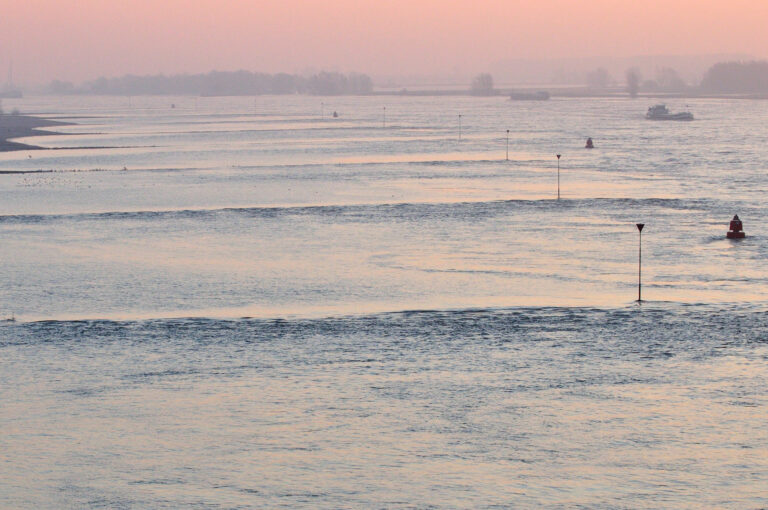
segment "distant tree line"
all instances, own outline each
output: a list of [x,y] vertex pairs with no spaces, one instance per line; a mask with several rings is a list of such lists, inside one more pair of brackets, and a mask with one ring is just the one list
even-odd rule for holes
[[638,69],[634,68],[631,68],[626,71],[625,75],[626,79],[626,89],[628,93],[631,97],[635,97],[638,95],[641,79],[641,75]]
[[[656,70],[655,78],[644,80],[639,69],[633,66],[625,72],[625,90],[630,96],[635,97],[640,92],[653,93],[657,92],[674,93],[684,92],[690,89],[688,85],[679,75],[676,70],[668,67],[663,67]],[[611,88],[617,86],[616,82],[604,68],[598,68],[586,74],[586,83],[589,88],[598,90]]]
[[217,96],[284,94],[335,95],[359,95],[372,93],[373,83],[368,75],[357,73],[322,72],[309,76],[294,75],[285,73],[272,74],[244,71],[222,72],[214,71],[206,74],[159,75],[145,76],[128,75],[115,78],[99,78],[76,87],[73,83],[55,80],[48,85],[47,92],[54,94],[136,95],[194,95]]
[[607,70],[601,67],[587,73],[586,78],[587,84],[590,88],[597,89],[604,89],[608,87],[613,84],[613,80]]
[[725,62],[716,64],[707,71],[701,83],[701,91],[716,93],[753,93],[764,94],[768,93],[768,61],[751,61],[749,62]]
[[[657,69],[654,79],[643,80],[640,70],[636,68],[629,68],[625,74],[625,91],[634,98],[639,92],[648,93],[684,93],[725,94],[768,94],[768,61],[751,61],[749,62],[724,62],[713,65],[705,74],[698,88],[691,86],[684,81],[674,69],[667,67]],[[603,68],[599,68],[586,74],[587,86],[593,89],[606,89],[614,83],[609,74]]]
[[[222,72],[214,71],[206,74],[159,75],[145,76],[128,75],[116,78],[101,78],[76,86],[70,82],[55,80],[46,87],[46,92],[53,94],[145,95],[253,95],[276,94],[343,95],[361,95],[373,93],[373,83],[368,75],[357,73],[322,72],[307,76],[283,73],[272,74],[244,71]],[[625,90],[631,96],[646,93],[768,94],[768,61],[752,61],[748,62],[724,62],[715,64],[706,73],[698,88],[687,84],[674,69],[666,67],[657,69],[654,79],[644,80],[638,68],[630,68],[625,74]],[[474,77],[470,86],[469,94],[480,96],[498,95],[500,91],[494,87],[493,77],[488,73],[481,73]],[[588,87],[595,90],[606,89],[619,85],[604,68],[598,68],[585,75]]]
[[494,81],[492,75],[489,73],[482,73],[475,76],[471,84],[470,93],[477,96],[488,96],[495,95],[499,92],[494,87]]

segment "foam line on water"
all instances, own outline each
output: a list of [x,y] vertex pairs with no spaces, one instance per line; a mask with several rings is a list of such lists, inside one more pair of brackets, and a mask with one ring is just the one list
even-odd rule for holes
[[115,211],[71,214],[29,215],[0,215],[0,224],[32,224],[62,221],[146,220],[211,217],[222,214],[234,214],[249,217],[275,217],[283,215],[354,216],[361,218],[374,215],[378,220],[406,216],[411,218],[426,215],[442,214],[448,216],[459,214],[495,215],[504,213],[512,209],[552,210],[559,211],[594,207],[627,209],[636,208],[659,207],[676,210],[698,210],[718,207],[714,201],[705,199],[688,199],[649,198],[643,199],[617,198],[593,198],[589,199],[565,199],[499,200],[495,201],[420,203],[346,204],[305,205],[266,207],[237,207],[189,209],[166,209],[135,211]]

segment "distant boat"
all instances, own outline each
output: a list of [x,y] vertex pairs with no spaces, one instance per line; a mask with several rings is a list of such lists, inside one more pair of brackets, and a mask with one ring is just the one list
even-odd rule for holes
[[665,120],[688,121],[692,121],[694,118],[690,112],[685,112],[671,113],[664,104],[658,104],[648,108],[646,115],[646,118],[650,120]]
[[550,99],[550,94],[546,91],[537,91],[535,92],[512,92],[509,99],[517,101],[518,100],[546,100]]

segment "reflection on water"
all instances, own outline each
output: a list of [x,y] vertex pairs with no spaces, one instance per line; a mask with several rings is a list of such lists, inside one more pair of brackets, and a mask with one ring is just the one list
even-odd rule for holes
[[311,320],[157,320],[137,322],[47,322],[5,326],[0,391],[3,400],[0,499],[6,507],[59,506],[63,500],[73,507],[241,506],[501,506],[764,507],[768,467],[768,436],[765,431],[766,316],[747,309],[647,304],[611,310],[534,308],[503,311],[422,312]]
[[[0,154],[0,172],[37,172],[0,175],[1,318],[0,341],[0,507],[146,508],[211,507],[582,507],[759,508],[768,506],[765,385],[768,236],[764,234],[766,174],[766,105],[761,102],[692,100],[695,123],[646,123],[636,101],[563,99],[523,106],[498,98],[324,97],[326,111],[338,110],[343,119],[321,118],[318,98],[132,98],[23,98],[22,111],[54,112],[79,124],[61,127],[59,135],[25,140],[54,149]],[[636,305],[638,222],[643,222],[643,295],[648,301]],[[729,220],[737,212],[749,237],[737,242],[724,239]],[[557,200],[556,152],[561,154],[561,200]],[[597,150],[582,149],[587,135],[595,139]],[[461,143],[454,123],[459,112],[463,119]],[[387,105],[387,128],[380,119],[382,102]],[[506,129],[510,130],[509,162],[506,158]]]
[[[732,205],[717,201],[695,204],[678,200],[584,199],[259,208],[240,208],[53,215],[22,215],[1,217],[5,278],[4,308],[22,320],[193,316],[209,309],[215,317],[317,316],[313,310],[334,310],[333,315],[419,309],[449,309],[521,306],[620,306],[634,299],[637,274],[637,236],[632,222],[639,218],[654,218],[645,232],[645,299],[694,303],[739,302],[766,303],[766,280],[761,263],[768,247],[764,238],[754,235],[737,244],[721,235],[725,226],[710,220],[715,216],[727,217]],[[674,225],[674,229],[662,230],[657,225]]]

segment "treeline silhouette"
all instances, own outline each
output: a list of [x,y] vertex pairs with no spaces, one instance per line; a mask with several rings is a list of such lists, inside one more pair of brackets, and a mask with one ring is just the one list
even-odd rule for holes
[[[727,94],[768,95],[768,61],[732,61],[716,63],[709,68],[698,86],[687,84],[674,69],[667,67],[657,68],[655,77],[651,79],[644,79],[639,69],[635,67],[628,69],[625,74],[625,89],[630,96],[635,97],[640,93],[652,94],[657,93],[670,93],[685,94],[693,96],[701,94]],[[590,89],[603,90],[614,87],[618,84],[604,68],[598,68],[586,74],[587,85]]]
[[[188,95],[221,96],[279,94],[338,95],[364,95],[373,93],[373,83],[369,75],[358,73],[319,72],[311,75],[301,75],[282,73],[273,74],[244,71],[219,72],[214,71],[204,74],[190,74],[142,76],[130,75],[114,78],[99,78],[76,86],[70,82],[54,80],[44,89],[47,93],[58,94],[141,95]],[[666,68],[657,69],[655,79],[644,80],[636,67],[626,71],[626,91],[635,97],[639,93],[726,94],[741,94],[768,95],[768,61],[734,62],[719,62],[708,69],[698,87],[687,84],[674,69]],[[618,86],[620,82],[616,80],[602,67],[585,74],[588,88],[599,91]],[[502,92],[494,88],[493,78],[488,72],[475,76],[467,93],[474,95],[495,95]],[[446,91],[425,91],[421,95],[441,93],[445,96]]]
[[768,61],[751,61],[749,62],[726,62],[716,64],[709,69],[702,80],[700,87],[704,92],[725,93],[751,93],[764,94],[768,93]]
[[295,75],[284,73],[272,74],[244,71],[222,72],[214,71],[206,74],[161,75],[145,76],[128,75],[115,78],[99,78],[76,87],[72,83],[55,80],[48,87],[48,92],[60,94],[135,95],[188,95],[221,96],[277,94],[340,95],[359,95],[372,93],[373,83],[368,75],[357,73],[322,72],[308,76]]

